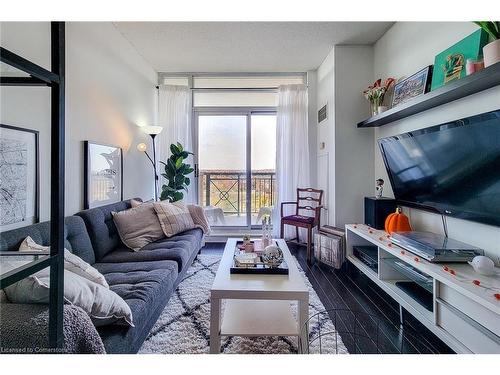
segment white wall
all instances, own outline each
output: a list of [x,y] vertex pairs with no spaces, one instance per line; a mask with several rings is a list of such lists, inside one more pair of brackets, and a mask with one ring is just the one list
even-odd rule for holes
[[[41,193],[40,206],[40,220],[48,220],[50,213],[50,175],[48,171],[50,164],[50,89],[39,87],[8,87],[0,86],[0,123],[10,125],[37,130],[39,134],[40,149],[39,153],[41,169],[40,178],[40,189]],[[0,45],[48,69],[50,68],[50,40],[49,36],[50,28],[48,23],[11,23],[1,22],[0,27]]]
[[[318,90],[317,105],[318,109],[327,104],[328,118],[318,125],[317,138],[317,167],[318,181],[322,181],[322,176],[327,175],[328,187],[325,201],[328,208],[328,223],[334,225],[342,227],[345,223],[359,222],[363,221],[363,197],[373,194],[374,177],[373,168],[373,130],[369,129],[358,130],[356,126],[357,122],[367,116],[368,106],[361,93],[367,82],[371,82],[373,75],[373,46],[335,46],[318,69]],[[319,148],[324,142],[324,149]]]
[[[154,103],[156,92],[157,74],[124,38],[111,23],[83,23],[67,22],[66,28],[66,214],[70,215],[83,208],[83,139],[122,147],[124,154],[124,199],[136,196],[148,199],[153,195],[151,166],[145,156],[139,153],[135,147],[137,143],[150,141],[138,128],[154,122]],[[50,190],[50,105],[50,91],[46,88],[1,87],[0,121],[5,124],[40,130],[41,182],[41,220],[49,220]],[[50,69],[50,23],[4,23],[0,25],[2,46],[45,67]]]
[[[435,55],[471,33],[478,28],[473,24],[468,22],[460,23],[441,23],[404,22],[397,23],[375,44],[374,53],[374,77],[379,78],[409,76],[427,65],[433,64]],[[500,87],[496,87],[410,117],[391,124],[385,125],[375,130],[375,177],[388,180],[376,139],[402,133],[485,112],[498,109],[500,105]],[[500,266],[500,228],[453,218],[448,218],[449,237],[482,247]],[[418,230],[426,230],[442,233],[441,216],[413,209],[410,212],[412,225]],[[390,187],[386,183],[387,188],[384,192],[386,196],[393,196]]]
[[335,225],[342,227],[346,224],[351,223],[364,222],[364,197],[373,195],[374,190],[373,153],[373,129],[357,129],[357,123],[365,117],[368,110],[368,105],[361,93],[373,76],[373,46],[335,46],[335,137],[336,141],[335,156]]
[[[335,149],[334,134],[334,50],[333,47],[330,52],[317,70],[317,100],[316,111],[327,104],[327,118],[317,125],[317,140],[315,143],[317,166],[317,175],[318,187],[325,190],[324,204],[327,209],[322,216],[322,224],[333,224],[335,221],[334,215],[335,191],[335,185],[332,180],[335,175],[334,151]],[[323,143],[323,148],[320,147]]]
[[310,157],[310,187],[317,187],[316,155],[317,123],[317,113],[316,109],[317,95],[317,71],[307,71],[308,97],[308,134]]

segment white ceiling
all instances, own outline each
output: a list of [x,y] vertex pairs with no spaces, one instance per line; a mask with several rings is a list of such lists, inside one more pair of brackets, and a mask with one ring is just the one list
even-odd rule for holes
[[316,69],[327,55],[334,44],[373,44],[392,26],[393,22],[118,22],[114,25],[150,64],[158,72],[299,72]]

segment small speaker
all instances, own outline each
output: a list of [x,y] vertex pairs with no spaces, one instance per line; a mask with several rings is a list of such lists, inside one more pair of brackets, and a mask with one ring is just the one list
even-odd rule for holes
[[386,198],[365,197],[364,204],[365,224],[369,225],[373,228],[378,229],[384,229],[385,220],[389,214],[395,212],[397,206],[396,199]]

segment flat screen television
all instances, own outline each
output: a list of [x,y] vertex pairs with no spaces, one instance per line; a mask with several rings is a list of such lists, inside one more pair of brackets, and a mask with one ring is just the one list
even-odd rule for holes
[[401,204],[459,218],[500,226],[500,110],[477,115],[395,136],[379,139],[378,142],[396,200]]

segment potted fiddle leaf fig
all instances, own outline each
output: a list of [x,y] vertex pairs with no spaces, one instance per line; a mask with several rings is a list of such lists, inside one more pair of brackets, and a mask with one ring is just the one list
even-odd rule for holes
[[168,182],[162,186],[162,191],[160,197],[161,200],[167,200],[171,202],[181,201],[184,197],[183,190],[187,192],[191,181],[187,176],[195,170],[188,164],[183,161],[194,153],[184,150],[182,144],[178,143],[170,145],[170,150],[172,154],[167,160],[167,162],[161,162],[165,167],[165,171],[162,175]]
[[488,34],[489,38],[489,43],[483,47],[484,66],[487,67],[499,62],[500,62],[500,21],[475,21],[474,23],[476,24]]

